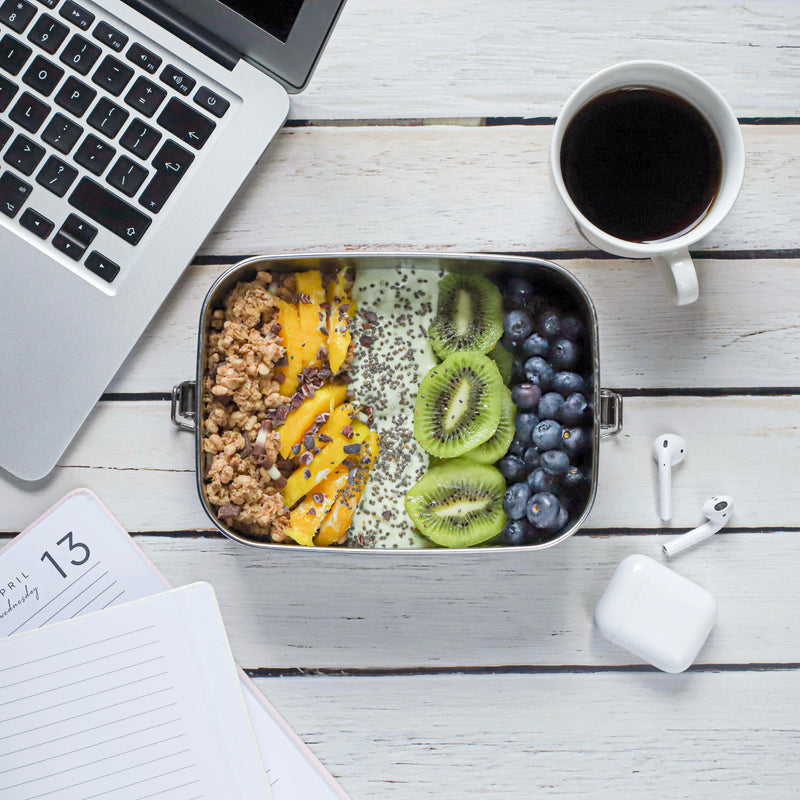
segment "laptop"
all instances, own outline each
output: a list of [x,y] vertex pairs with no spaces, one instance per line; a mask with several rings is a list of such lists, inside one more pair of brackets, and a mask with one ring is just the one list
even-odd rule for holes
[[52,469],[156,311],[288,114],[289,94],[305,87],[345,0],[101,0],[0,0],[0,375],[3,381],[0,396],[0,467],[25,480],[41,479]]

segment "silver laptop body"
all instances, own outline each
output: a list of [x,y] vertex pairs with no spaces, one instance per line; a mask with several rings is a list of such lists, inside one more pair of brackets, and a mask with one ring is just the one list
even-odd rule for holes
[[262,21],[270,2],[199,0],[103,0],[102,5],[88,0],[0,0],[0,105],[7,104],[0,117],[0,221],[0,419],[0,467],[25,480],[41,479],[52,469],[144,329],[286,117],[290,92],[305,86],[344,0],[283,0],[289,19]]

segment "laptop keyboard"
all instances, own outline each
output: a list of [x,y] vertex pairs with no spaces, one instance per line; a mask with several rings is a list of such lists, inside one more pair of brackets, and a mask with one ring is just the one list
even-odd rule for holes
[[[0,160],[0,213],[71,261],[109,283],[116,279],[122,266],[102,253],[102,244],[109,232],[132,248],[140,243],[229,108],[230,101],[203,84],[203,77],[170,63],[125,26],[99,18],[95,10],[69,0],[0,0]],[[62,210],[55,214],[51,197],[64,198]]]

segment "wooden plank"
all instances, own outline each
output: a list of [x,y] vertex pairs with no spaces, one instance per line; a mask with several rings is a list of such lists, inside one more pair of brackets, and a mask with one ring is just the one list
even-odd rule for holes
[[[797,384],[800,364],[800,330],[795,311],[800,305],[800,286],[795,279],[798,261],[791,259],[726,260],[699,260],[701,299],[690,307],[676,307],[672,301],[661,274],[647,262],[622,260],[564,260],[560,262],[583,282],[595,302],[599,317],[602,381],[605,386],[630,388],[733,387],[771,387]],[[230,265],[208,265],[189,269],[108,389],[112,392],[168,392],[175,383],[194,377],[199,309],[212,282]],[[776,287],[780,287],[781,302],[775,303]]]
[[[335,553],[263,553],[220,539],[177,537],[136,537],[138,542],[170,581],[177,585],[208,579],[216,589],[235,656],[244,667],[328,669],[518,665],[641,665],[641,660],[601,638],[592,625],[593,609],[618,563],[629,554],[642,553],[662,562],[660,547],[666,537],[629,535],[612,537],[576,536],[556,547],[539,552],[446,554],[439,557]],[[797,617],[800,587],[794,577],[800,553],[800,537],[794,532],[724,534],[672,561],[675,570],[709,589],[720,604],[719,620],[697,662],[703,664],[800,663],[800,624]]]
[[[505,126],[495,127],[425,126],[395,127],[294,128],[284,130],[269,149],[200,251],[206,254],[241,254],[378,249],[382,250],[529,251],[588,249],[551,187],[548,164],[551,126]],[[741,195],[728,218],[697,248],[768,249],[800,247],[800,210],[784,199],[800,194],[800,177],[793,163],[800,144],[800,126],[744,126],[749,167]]]
[[[739,499],[733,522],[737,527],[797,527],[800,490],[790,466],[797,456],[799,396],[751,397],[630,397],[625,399],[625,428],[615,440],[601,442],[599,493],[587,526],[597,528],[659,528],[656,510],[656,466],[651,457],[651,443],[658,434],[672,430],[684,436],[689,444],[688,458],[674,471],[674,527],[691,527],[703,521],[700,511],[704,499],[715,493],[727,493]],[[44,480],[29,484],[8,478],[0,482],[0,531],[18,531],[69,490],[83,484],[96,491],[118,514],[124,526],[133,531],[167,531],[211,528],[196,496],[192,436],[172,428],[168,402],[137,402],[101,402],[54,472]]]
[[349,0],[307,91],[293,98],[291,115],[296,118],[337,119],[512,116],[554,116],[573,89],[593,73],[614,63],[634,59],[657,59],[675,62],[699,73],[723,93],[739,115],[797,116],[799,107],[796,88],[800,79],[800,67],[794,51],[800,25],[795,5],[785,0],[762,0],[756,6],[717,1],[691,5],[670,0],[643,0],[633,13],[629,4],[618,1],[592,5],[591,13],[581,4],[552,0],[538,1],[534,7],[522,0],[451,0],[432,4],[426,0],[409,0],[399,4],[368,0]]
[[646,796],[722,800],[737,797],[783,800],[795,796],[800,772],[796,710],[800,687],[800,675],[793,673],[686,674],[678,676],[639,674],[361,678],[287,678],[258,680],[259,685],[354,798],[380,797],[395,800],[466,800],[477,795],[515,800],[544,797],[638,800]]

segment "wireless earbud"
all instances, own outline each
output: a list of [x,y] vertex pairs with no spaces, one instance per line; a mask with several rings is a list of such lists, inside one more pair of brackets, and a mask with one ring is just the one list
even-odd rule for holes
[[672,518],[671,501],[671,474],[672,466],[679,464],[684,458],[686,453],[686,442],[682,437],[676,434],[663,434],[656,439],[653,444],[653,457],[658,462],[659,484],[659,516],[664,521],[668,521]]
[[720,530],[729,520],[733,510],[734,502],[730,496],[720,495],[709,498],[703,505],[703,513],[708,518],[708,522],[682,535],[669,540],[663,547],[665,555],[670,558],[711,536]]

